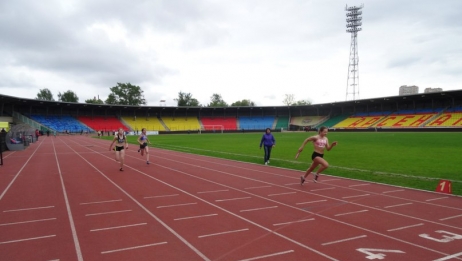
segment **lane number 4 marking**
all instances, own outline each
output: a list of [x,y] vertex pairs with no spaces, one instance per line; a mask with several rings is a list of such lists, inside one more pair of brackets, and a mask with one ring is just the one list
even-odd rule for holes
[[[405,253],[405,252],[398,250],[377,249],[361,248],[360,248],[356,250],[367,255],[366,258],[370,260],[377,259],[381,259],[379,260],[385,259],[386,254],[383,253]],[[372,253],[375,252],[377,253]]]

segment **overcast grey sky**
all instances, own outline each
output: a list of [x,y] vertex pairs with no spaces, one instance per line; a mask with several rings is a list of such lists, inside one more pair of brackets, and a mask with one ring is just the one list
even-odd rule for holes
[[98,95],[104,101],[116,82],[129,83],[140,86],[144,92],[148,105],[158,106],[163,99],[168,106],[176,106],[175,99],[180,91],[191,94],[205,106],[214,92],[219,94],[229,103],[248,98],[261,106],[283,105],[284,94],[294,94],[296,100],[309,100],[316,104],[345,100],[351,35],[346,32],[345,5],[364,5],[362,30],[358,35],[359,55],[359,81],[360,99],[397,95],[400,85],[418,85],[421,93],[427,87],[438,87],[448,90],[462,89],[462,0],[368,0],[361,2],[344,2],[336,0],[147,0],[41,0],[0,0],[0,94],[34,99],[41,88],[50,88],[56,100],[58,92],[73,91],[78,95],[80,102]]

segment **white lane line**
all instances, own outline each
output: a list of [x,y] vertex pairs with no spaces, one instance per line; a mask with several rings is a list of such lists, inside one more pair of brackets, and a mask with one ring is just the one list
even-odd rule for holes
[[304,202],[296,203],[296,205],[307,204],[315,203],[320,202],[324,202],[328,200],[315,200],[317,201],[312,201]]
[[276,208],[279,206],[273,206],[269,207],[257,208],[254,209],[240,210],[240,212],[244,212],[255,211],[269,209]]
[[49,236],[44,236],[31,238],[21,239],[8,241],[0,242],[0,245],[3,244],[13,243],[26,241],[42,239],[47,238],[55,237],[57,235],[47,235]]
[[117,199],[119,200],[109,200],[105,201],[91,202],[80,203],[80,205],[84,205],[95,204],[99,204],[106,203],[115,202],[122,201],[122,199]]
[[370,184],[357,184],[355,185],[351,185],[348,187],[352,187],[363,186],[372,185]]
[[447,220],[455,218],[462,217],[462,215],[457,215],[455,216],[448,217],[440,219],[438,220],[442,221]]
[[54,206],[47,206],[43,207],[39,207],[31,208],[18,209],[8,210],[2,211],[6,213],[7,212],[25,211],[30,210],[45,209],[50,208],[54,208]]
[[231,201],[238,200],[246,199],[250,199],[252,197],[243,197],[239,198],[233,198],[227,199],[215,200],[215,202]]
[[127,225],[121,226],[111,227],[95,229],[90,230],[90,232],[94,232],[98,231],[109,230],[123,228],[138,226],[147,225],[147,223],[141,223],[137,224]]
[[362,210],[360,211],[349,212],[345,213],[337,214],[334,216],[340,216],[359,213],[370,211],[368,210]]
[[238,230],[228,231],[217,233],[210,234],[198,236],[198,238],[202,238],[214,236],[226,234],[241,232],[250,230],[247,227],[246,229],[242,229]]
[[101,215],[110,214],[119,213],[133,211],[131,210],[122,210],[120,211],[103,212],[99,213],[86,214],[85,216],[92,216]]
[[440,198],[429,199],[425,201],[432,201],[436,200],[445,199],[449,197],[438,197]]
[[251,261],[265,258],[270,257],[282,255],[294,252],[294,250],[287,250],[289,251],[285,251],[271,254],[255,257],[246,259],[238,260],[241,261]]
[[179,194],[172,194],[168,195],[164,195],[152,196],[147,196],[143,198],[145,199],[155,198],[170,197],[179,196]]
[[189,219],[200,218],[204,217],[215,216],[219,214],[209,214],[207,215],[194,216],[188,217],[178,218],[174,219],[174,221],[183,220]]
[[65,184],[57,154],[55,145],[53,140],[52,139],[53,150],[56,163],[58,170],[59,177],[63,195],[65,205],[71,231],[73,241],[76,252],[77,258],[78,261],[83,261],[83,257],[75,225],[74,220],[71,209]]
[[[66,144],[70,150],[74,151],[76,155],[86,162],[86,163],[92,167],[103,177],[110,183],[113,185],[134,202],[149,215],[159,223],[178,239],[182,242],[205,261],[210,261],[210,259],[208,258],[190,243],[178,233],[164,222],[160,218],[155,215],[136,199],[116,183],[112,180],[99,169],[91,163],[81,155],[76,152],[72,147]],[[161,181],[140,171],[129,166],[127,167],[147,177],[157,181],[161,183],[174,189],[179,190],[179,189],[171,185]],[[109,157],[101,153],[97,153],[101,156],[112,160],[112,157]],[[182,192],[186,194],[194,197],[193,194],[187,193],[186,191],[180,190]],[[74,144],[78,145],[75,141]],[[200,198],[197,199],[201,200]]]
[[385,206],[384,208],[390,208],[402,206],[413,204],[414,203],[404,203],[402,204],[393,205],[389,206]]
[[401,190],[397,190],[385,191],[381,193],[383,194],[390,193],[399,192],[406,191],[403,189],[399,189]]
[[322,182],[331,181],[336,181],[341,179],[322,179]]
[[298,192],[285,192],[285,193],[271,194],[268,195],[268,197],[281,195],[294,194]]
[[342,197],[343,199],[354,198],[359,197],[368,196],[371,194],[364,194],[360,195],[350,196]]
[[264,185],[266,186],[261,186],[251,187],[243,188],[246,190],[255,189],[266,188],[273,187],[269,185]]
[[4,196],[12,185],[23,170],[27,165],[32,158],[36,153],[43,143],[40,142],[36,149],[35,150],[30,156],[21,168],[15,175],[14,177],[7,186],[4,190],[0,195],[0,202]]
[[195,203],[191,203],[177,204],[173,205],[159,206],[156,208],[167,208],[171,207],[184,206],[197,204],[197,202],[193,202]]
[[335,187],[329,187],[327,188],[315,189],[309,191],[319,191],[326,190],[335,189]]
[[420,226],[425,225],[422,223],[418,223],[420,224],[411,225],[397,228],[386,230],[390,232],[392,231],[394,231],[410,228]]
[[300,182],[295,182],[297,183],[289,183],[283,185],[285,186],[297,185],[301,185]]
[[313,218],[309,218],[311,219],[307,219],[294,221],[282,223],[273,224],[273,226],[277,226],[290,224],[304,222],[308,221],[312,221],[315,219]]
[[0,226],[4,226],[20,224],[30,223],[46,221],[55,220],[58,218],[47,218],[49,219],[44,219],[34,220],[18,222],[8,223],[0,224]]
[[130,250],[142,248],[153,246],[164,245],[162,244],[167,244],[167,242],[161,242],[159,243],[150,244],[131,247],[119,249],[104,251],[100,253],[102,254],[107,254],[117,252]]
[[225,190],[218,190],[210,191],[206,191],[196,192],[199,194],[210,193],[223,192],[230,191],[227,189]]
[[322,245],[324,246],[327,245],[338,243],[349,241],[362,238],[367,237],[367,235],[362,235],[360,236],[354,237],[340,240],[329,242],[321,244]]
[[448,256],[438,259],[434,260],[435,261],[444,261],[452,259],[456,257],[462,256],[462,252],[461,252]]

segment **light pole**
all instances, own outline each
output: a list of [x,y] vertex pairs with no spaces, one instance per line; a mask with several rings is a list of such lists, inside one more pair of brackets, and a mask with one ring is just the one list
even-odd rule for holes
[[351,34],[351,39],[349,61],[348,72],[347,85],[346,96],[346,100],[349,100],[350,96],[352,96],[352,100],[356,100],[356,98],[359,98],[359,60],[358,51],[357,36],[358,32],[362,30],[361,26],[362,24],[362,17],[360,16],[362,13],[361,9],[365,6],[363,4],[359,7],[353,6],[346,6],[345,8],[347,20],[346,18],[347,25],[346,23],[347,30],[346,31]]

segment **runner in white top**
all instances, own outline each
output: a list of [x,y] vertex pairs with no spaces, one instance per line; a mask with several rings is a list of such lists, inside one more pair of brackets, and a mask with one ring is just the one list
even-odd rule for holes
[[[124,149],[128,149],[128,145],[126,137],[122,128],[119,128],[119,129],[114,138],[109,148],[110,151],[115,149],[115,159],[120,162],[120,171],[123,171],[124,161]],[[113,146],[114,143],[116,143],[115,148]]]
[[328,162],[323,158],[324,154],[324,150],[330,151],[333,147],[337,145],[336,141],[330,145],[327,136],[326,138],[328,132],[328,128],[323,126],[319,130],[318,134],[305,139],[296,156],[297,159],[299,155],[303,150],[304,146],[309,142],[313,142],[314,150],[312,154],[312,162],[311,166],[307,170],[305,174],[301,176],[301,185],[305,182],[306,177],[319,165],[320,165],[316,173],[312,173],[315,175],[313,181],[317,183],[318,175],[329,166]]

